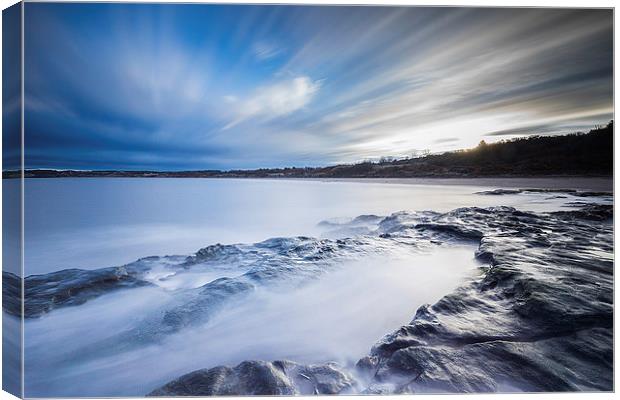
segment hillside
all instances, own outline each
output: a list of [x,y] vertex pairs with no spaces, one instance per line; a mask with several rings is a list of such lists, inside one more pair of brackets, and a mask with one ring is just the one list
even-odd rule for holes
[[475,148],[411,159],[380,163],[364,163],[353,165],[343,165],[318,169],[312,172],[323,176],[342,177],[411,177],[434,176],[481,176],[504,175],[613,175],[613,121],[606,126],[595,129],[585,134],[573,134],[561,136],[534,136],[490,144],[482,142]]
[[[482,141],[476,148],[401,160],[377,162],[366,162],[314,168],[301,168],[297,167],[265,169],[220,171],[216,170],[163,172],[159,171],[84,171],[62,170],[26,170],[25,177],[225,177],[281,177],[304,178],[382,178],[514,176],[576,175],[585,176],[613,176],[613,120],[605,126],[593,129],[587,133],[580,133],[558,136],[532,136],[489,144]],[[19,177],[19,171],[4,171],[3,178]]]

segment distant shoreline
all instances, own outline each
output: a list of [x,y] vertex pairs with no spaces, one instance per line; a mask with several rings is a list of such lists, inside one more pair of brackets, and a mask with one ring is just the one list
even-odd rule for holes
[[[109,174],[90,173],[92,171],[81,171],[75,174],[64,174],[60,171],[57,175],[36,176],[28,176],[28,172],[33,171],[26,171],[25,179],[112,178],[190,179],[220,179],[298,181],[387,184],[408,185],[439,185],[462,186],[484,186],[502,188],[568,189],[613,192],[614,187],[613,176],[555,175],[519,176],[477,176],[447,177],[443,176],[431,177],[404,177],[400,178],[394,177],[345,177],[339,178],[333,177],[249,176],[212,176],[196,174],[179,174],[172,172],[163,172],[134,173],[127,171],[105,171]],[[3,175],[3,179],[18,179],[20,175],[7,176],[6,171]]]
[[613,121],[603,127],[596,127],[587,133],[579,133],[560,136],[534,136],[489,144],[482,141],[476,148],[403,159],[382,158],[378,162],[366,161],[354,164],[341,164],[319,167],[281,167],[225,170],[213,169],[169,171],[111,169],[107,170],[82,170],[38,168],[3,170],[3,178],[19,178],[23,175],[27,178],[105,177],[176,178],[257,178],[280,179],[369,179],[396,182],[403,179],[446,179],[450,180],[475,179],[493,179],[577,177],[613,177]]
[[613,177],[601,177],[567,176],[503,177],[478,177],[444,178],[437,177],[425,178],[292,178],[292,180],[313,180],[327,182],[375,183],[386,184],[421,185],[440,185],[463,186],[487,186],[501,188],[522,188],[545,189],[569,189],[613,192],[614,185]]

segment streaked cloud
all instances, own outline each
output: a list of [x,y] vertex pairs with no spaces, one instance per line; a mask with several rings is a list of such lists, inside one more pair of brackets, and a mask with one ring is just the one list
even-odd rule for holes
[[310,102],[320,88],[320,82],[312,80],[308,77],[301,76],[290,80],[283,81],[267,86],[259,88],[247,98],[239,100],[234,96],[226,96],[225,98],[228,102],[233,104],[234,109],[233,113],[237,115],[234,120],[227,124],[223,129],[227,130],[251,118],[258,118],[264,121],[289,114],[302,108]]
[[27,3],[26,46],[26,134],[30,148],[27,164],[34,167],[154,168],[158,169],[245,168],[294,165],[315,165],[411,154],[420,150],[443,151],[476,145],[482,139],[489,141],[532,134],[558,134],[608,122],[613,113],[613,23],[611,10],[390,7],[239,6],[166,4],[150,5],[114,4]]
[[283,48],[279,47],[272,43],[266,42],[257,42],[253,47],[254,54],[258,60],[267,60],[277,56],[283,53]]

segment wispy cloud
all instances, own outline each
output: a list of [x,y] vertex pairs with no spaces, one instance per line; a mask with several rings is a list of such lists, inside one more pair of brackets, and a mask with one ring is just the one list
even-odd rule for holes
[[[307,77],[303,76],[259,88],[246,99],[236,100],[233,103],[235,118],[222,128],[225,130],[229,129],[251,118],[257,118],[264,121],[289,114],[302,108],[310,102],[320,88],[321,83],[318,81],[314,81]],[[230,101],[231,97],[225,98]]]
[[284,49],[279,47],[272,43],[261,41],[263,42],[258,42],[254,44],[253,49],[254,54],[257,59],[261,61],[270,59],[279,55],[283,53]]

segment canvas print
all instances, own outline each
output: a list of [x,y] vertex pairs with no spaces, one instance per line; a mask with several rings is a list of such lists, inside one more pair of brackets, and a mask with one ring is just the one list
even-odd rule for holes
[[367,395],[437,393],[613,391],[613,9],[362,6],[40,2],[19,3],[3,11],[3,390],[29,398],[262,395]]

